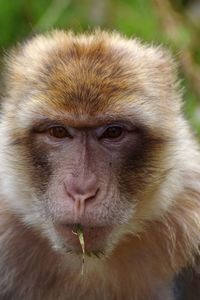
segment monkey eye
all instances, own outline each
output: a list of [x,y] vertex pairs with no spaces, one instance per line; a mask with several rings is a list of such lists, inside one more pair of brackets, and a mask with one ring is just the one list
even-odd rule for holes
[[55,126],[48,129],[48,131],[49,135],[58,139],[62,139],[68,137],[72,138],[72,137],[67,130],[67,129],[61,126]]
[[113,125],[114,126],[109,126],[103,133],[101,137],[101,138],[110,139],[116,139],[120,137],[121,137],[124,132],[124,130],[121,126]]

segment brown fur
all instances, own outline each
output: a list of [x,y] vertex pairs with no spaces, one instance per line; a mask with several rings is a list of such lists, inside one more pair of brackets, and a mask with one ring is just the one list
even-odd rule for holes
[[[2,192],[0,217],[0,299],[56,299],[65,300],[69,299],[150,300],[173,300],[173,279],[182,269],[194,265],[196,257],[199,253],[200,235],[200,158],[198,148],[181,113],[181,97],[176,79],[174,62],[165,50],[144,45],[135,40],[127,40],[119,35],[100,32],[89,35],[74,36],[72,33],[56,32],[46,36],[39,36],[21,46],[10,55],[6,80],[6,96],[3,102],[3,112],[0,133],[1,142],[0,155],[2,173],[0,179]],[[86,257],[84,277],[80,275],[81,257],[75,254],[66,254],[55,247],[58,245],[50,238],[54,233],[45,219],[45,215],[35,197],[35,187],[33,183],[43,181],[42,191],[46,189],[47,179],[52,170],[46,166],[45,148],[36,142],[32,131],[44,116],[48,119],[60,120],[73,127],[98,126],[111,118],[126,118],[142,129],[141,145],[135,160],[128,163],[121,172],[126,186],[122,184],[121,189],[128,198],[136,197],[134,214],[123,224],[116,230],[114,239],[110,241],[110,249],[106,255],[101,257]],[[30,163],[33,159],[35,166],[35,173],[30,168]]]

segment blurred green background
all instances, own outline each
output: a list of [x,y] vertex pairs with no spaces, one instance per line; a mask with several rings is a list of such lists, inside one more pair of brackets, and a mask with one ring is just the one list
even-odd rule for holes
[[185,113],[200,137],[200,0],[93,0],[18,0],[0,0],[0,57],[2,58],[7,49],[38,32],[44,32],[53,28],[71,29],[76,32],[80,32],[98,27],[106,29],[117,30],[131,37],[138,37],[146,41],[156,44],[161,43],[171,49],[179,63],[180,76],[184,89]]

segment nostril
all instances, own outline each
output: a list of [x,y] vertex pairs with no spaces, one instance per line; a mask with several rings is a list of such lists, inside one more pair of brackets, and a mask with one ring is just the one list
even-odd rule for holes
[[97,188],[96,192],[92,195],[85,199],[86,202],[87,200],[87,202],[94,199],[97,195],[99,191],[99,188]]
[[73,198],[71,199],[75,200],[73,197],[73,195],[70,191],[70,190],[67,186],[65,182],[64,183],[64,188],[65,192],[69,198]]

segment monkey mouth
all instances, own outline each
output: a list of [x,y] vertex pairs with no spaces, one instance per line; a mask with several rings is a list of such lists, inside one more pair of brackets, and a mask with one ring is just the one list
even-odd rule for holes
[[[102,253],[103,253],[107,243],[110,234],[112,230],[112,226],[87,226],[81,225],[82,231],[82,236],[84,240],[84,248],[86,254],[97,253],[101,252]],[[76,234],[76,229],[78,224],[65,224],[61,223],[56,225],[55,226],[56,230],[61,237],[63,241],[66,248],[73,252],[78,253],[82,253],[83,250],[77,232]]]

